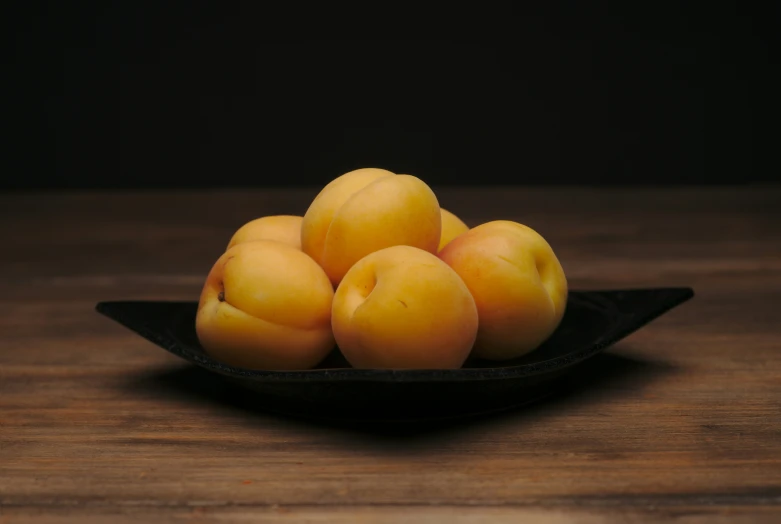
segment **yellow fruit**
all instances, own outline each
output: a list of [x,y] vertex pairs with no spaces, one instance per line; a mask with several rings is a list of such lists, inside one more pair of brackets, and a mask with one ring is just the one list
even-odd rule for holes
[[437,198],[429,186],[416,177],[408,175],[396,175],[384,170],[368,168],[346,173],[328,184],[313,201],[304,216],[301,229],[302,250],[320,264],[336,287],[344,275],[358,260],[371,253],[387,247],[406,244],[436,254],[441,234],[441,217]]
[[408,246],[394,246],[373,252],[356,263],[345,275],[335,293],[332,310],[332,325],[337,343],[346,359],[356,368],[408,368],[449,369],[461,367],[470,353],[478,328],[478,316],[475,302],[464,283],[454,271],[430,252]]
[[333,287],[322,269],[308,256],[296,248],[274,241],[262,240],[237,244],[226,251],[215,263],[209,273],[201,294],[196,319],[196,330],[198,338],[205,351],[219,360],[228,364],[246,368],[274,370],[308,369],[317,365],[335,346],[330,321]]
[[532,351],[548,338],[558,326],[566,308],[568,285],[562,266],[547,241],[531,228],[512,221],[493,221],[475,227],[453,240],[439,253],[439,257],[449,265],[462,278],[475,300],[479,317],[479,328],[473,352],[474,357],[496,360],[511,359]]
[[438,250],[440,251],[455,238],[461,234],[469,230],[469,227],[459,218],[451,212],[443,208],[440,209],[441,215],[442,230]]
[[289,215],[272,215],[255,219],[245,224],[236,231],[230,240],[226,250],[237,244],[257,240],[270,240],[280,242],[301,250],[301,224],[304,217]]

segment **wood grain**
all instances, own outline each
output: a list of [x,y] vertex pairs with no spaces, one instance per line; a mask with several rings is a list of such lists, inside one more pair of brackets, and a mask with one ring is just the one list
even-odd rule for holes
[[692,285],[697,297],[618,344],[592,364],[590,373],[559,396],[523,410],[409,434],[362,428],[318,425],[257,412],[217,378],[185,364],[93,311],[96,301],[116,299],[195,299],[208,269],[239,225],[260,215],[303,212],[318,189],[238,191],[41,194],[23,193],[0,196],[0,284],[0,522],[204,521],[337,522],[512,522],[607,522],[617,518],[637,522],[675,519],[681,522],[779,521],[781,512],[781,187],[587,189],[579,188],[436,188],[441,203],[472,225],[499,217],[517,220],[538,229],[556,249],[574,289]]

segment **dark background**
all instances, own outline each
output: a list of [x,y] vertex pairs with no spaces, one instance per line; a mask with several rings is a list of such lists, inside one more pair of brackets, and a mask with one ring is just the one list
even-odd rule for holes
[[[572,2],[570,7],[543,2],[527,12],[467,13],[447,19],[440,7],[431,23],[418,20],[422,14],[400,14],[437,40],[404,40],[407,25],[395,25],[388,15],[359,12],[332,19],[296,3],[301,20],[268,14],[264,3],[138,2],[107,1],[90,4],[75,2],[20,3],[11,17],[14,35],[7,117],[11,131],[1,189],[105,187],[226,186],[320,184],[356,167],[374,166],[417,175],[430,183],[635,184],[763,182],[778,179],[781,112],[779,2]],[[322,35],[345,40],[306,40],[305,20]]]

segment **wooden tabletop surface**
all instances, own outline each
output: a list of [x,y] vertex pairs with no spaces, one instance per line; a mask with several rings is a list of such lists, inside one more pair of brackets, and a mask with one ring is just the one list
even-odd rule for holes
[[120,299],[196,299],[208,270],[238,225],[261,215],[304,212],[316,189],[231,191],[43,194],[0,195],[0,283],[0,522],[255,522],[426,522],[654,522],[781,522],[781,186],[704,189],[436,188],[441,203],[472,225],[499,217],[516,220],[541,231],[558,253],[573,289],[692,286],[697,296],[600,355],[581,385],[536,405],[500,415],[408,434],[321,425],[250,410],[213,375],[187,364],[94,311],[97,301]]

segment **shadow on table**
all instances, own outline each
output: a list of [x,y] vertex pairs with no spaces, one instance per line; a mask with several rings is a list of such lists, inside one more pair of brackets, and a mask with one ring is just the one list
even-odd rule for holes
[[390,438],[428,435],[495,420],[518,419],[531,419],[588,403],[597,404],[628,393],[635,394],[662,375],[674,372],[674,368],[666,363],[646,361],[603,352],[581,364],[576,371],[549,384],[531,402],[492,412],[442,418],[426,417],[409,420],[383,418],[383,412],[373,413],[371,417],[355,418],[339,418],[328,413],[300,413],[282,412],[274,407],[274,400],[232,383],[221,376],[191,365],[157,371],[133,377],[126,385],[127,391],[133,394],[165,396],[199,404],[217,405],[222,409],[239,410],[256,417],[277,418],[286,422],[301,424],[309,428],[326,427]]

